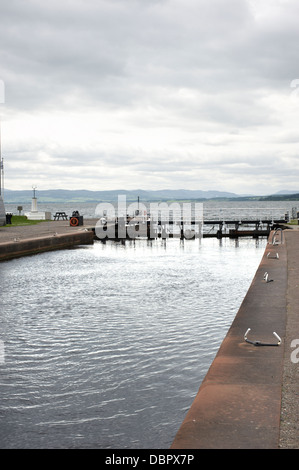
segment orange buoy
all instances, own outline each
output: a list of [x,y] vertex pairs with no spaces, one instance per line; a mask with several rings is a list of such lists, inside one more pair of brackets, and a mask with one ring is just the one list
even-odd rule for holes
[[74,227],[77,226],[78,226],[79,222],[79,219],[76,217],[71,217],[70,220],[70,225]]

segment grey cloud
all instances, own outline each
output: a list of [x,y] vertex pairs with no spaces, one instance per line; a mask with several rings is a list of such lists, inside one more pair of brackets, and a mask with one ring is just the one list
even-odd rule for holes
[[[282,145],[292,145],[291,154],[296,153],[296,123],[291,123],[289,113],[296,115],[296,110],[280,109],[280,98],[289,94],[291,80],[299,77],[297,61],[299,32],[297,26],[299,6],[295,0],[287,2],[277,1],[271,10],[266,0],[183,0],[74,0],[67,2],[52,2],[10,0],[0,6],[1,19],[0,40],[1,68],[0,77],[6,84],[6,112],[10,120],[23,115],[39,116],[82,113],[82,119],[88,119],[88,112],[99,116],[99,138],[93,149],[83,141],[60,143],[58,139],[53,147],[47,142],[40,142],[37,135],[34,142],[16,142],[11,150],[11,159],[21,164],[26,146],[26,158],[30,155],[31,162],[38,161],[41,150],[48,155],[51,172],[60,167],[69,171],[84,165],[105,168],[107,177],[118,168],[126,168],[137,177],[148,171],[160,178],[172,177],[176,183],[179,171],[193,181],[200,176],[202,181],[209,181],[201,172],[219,171],[239,178],[246,162],[248,171],[252,176],[269,168],[276,177],[282,158]],[[137,144],[134,139],[142,131],[145,141]],[[111,127],[100,129],[106,115]],[[158,129],[165,137],[156,143]],[[92,180],[92,172],[87,168],[85,176]],[[8,167],[6,175],[14,175]],[[101,132],[107,140],[101,141]]]
[[[276,51],[271,39],[255,30],[254,20],[246,2],[240,0],[201,2],[188,0],[184,2],[176,1],[170,2],[156,2],[149,7],[146,1],[146,8],[142,2],[126,1],[118,2],[96,1],[62,3],[54,1],[47,5],[39,2],[10,2],[3,13],[4,25],[1,29],[1,42],[4,54],[3,69],[12,103],[16,95],[19,103],[25,102],[30,107],[30,99],[42,105],[49,100],[59,103],[61,95],[80,88],[83,99],[90,97],[90,101],[117,102],[121,94],[119,90],[126,90],[131,104],[134,94],[137,100],[140,95],[138,84],[153,86],[163,83],[167,86],[191,86],[212,92],[233,88],[237,82],[239,87],[246,87],[255,72],[257,83],[262,80],[259,64],[272,60],[271,67],[263,66],[268,82],[280,62],[275,60]],[[36,91],[34,96],[30,83]],[[294,41],[294,36],[290,36],[289,41]]]

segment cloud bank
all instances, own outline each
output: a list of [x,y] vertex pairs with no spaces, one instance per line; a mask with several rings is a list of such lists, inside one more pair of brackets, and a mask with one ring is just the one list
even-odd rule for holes
[[5,163],[6,187],[12,189],[30,189],[33,183],[41,189],[157,189],[178,188],[207,190],[216,189],[240,193],[268,194],[283,189],[299,189],[298,151],[299,75],[298,55],[299,33],[297,23],[299,4],[294,0],[225,0],[78,0],[42,2],[37,0],[12,0],[1,5],[0,53],[1,61],[0,78],[5,85],[5,103],[1,104],[2,126],[2,151]]

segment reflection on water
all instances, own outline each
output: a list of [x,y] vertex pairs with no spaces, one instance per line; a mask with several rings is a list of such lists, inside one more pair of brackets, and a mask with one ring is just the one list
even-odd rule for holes
[[0,272],[1,294],[0,339],[5,343],[5,363],[0,365],[0,413],[1,419],[0,448],[169,448],[174,437],[230,325],[249,286],[264,251],[266,240],[228,240],[205,239],[200,241],[161,240],[128,242],[124,245],[111,242],[104,244],[97,242],[94,246],[43,254],[2,263]]

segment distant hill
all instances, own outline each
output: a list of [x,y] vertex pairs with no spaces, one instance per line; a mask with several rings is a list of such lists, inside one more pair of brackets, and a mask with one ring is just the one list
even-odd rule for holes
[[273,195],[273,196],[278,195],[291,195],[298,194],[299,192],[298,190],[294,191],[296,190],[291,191],[289,190],[282,190],[278,192]]
[[261,196],[260,200],[267,201],[299,201],[299,192],[298,192],[294,194],[284,194],[280,193],[280,194],[277,193],[273,195],[262,197]]
[[[162,201],[184,201],[195,200],[199,201],[216,200],[229,200],[240,201],[253,200],[258,201],[299,200],[299,191],[293,194],[286,191],[281,191],[275,194],[267,196],[239,195],[229,192],[216,191],[186,190],[182,189],[174,190],[163,190],[147,191],[139,189],[130,191],[126,190],[95,191],[83,190],[70,190],[59,189],[55,190],[37,190],[36,195],[40,203],[87,203],[116,202],[119,195],[125,195],[128,202],[136,202],[139,195],[141,201],[147,202]],[[17,191],[8,189],[4,191],[4,203],[21,204],[30,203],[33,195],[32,190],[21,190]]]
[[[238,197],[236,194],[227,192],[215,191],[187,190],[160,190],[156,191],[134,190],[130,191],[126,190],[95,191],[83,190],[68,190],[59,189],[55,190],[36,190],[36,196],[41,203],[58,202],[94,202],[96,203],[110,201],[117,201],[118,195],[126,195],[127,201],[136,201],[139,195],[140,200],[147,201],[192,200],[204,200],[218,198],[224,198],[228,199]],[[6,203],[30,203],[33,194],[32,190],[21,190],[17,191],[11,190],[5,190],[4,197]]]

